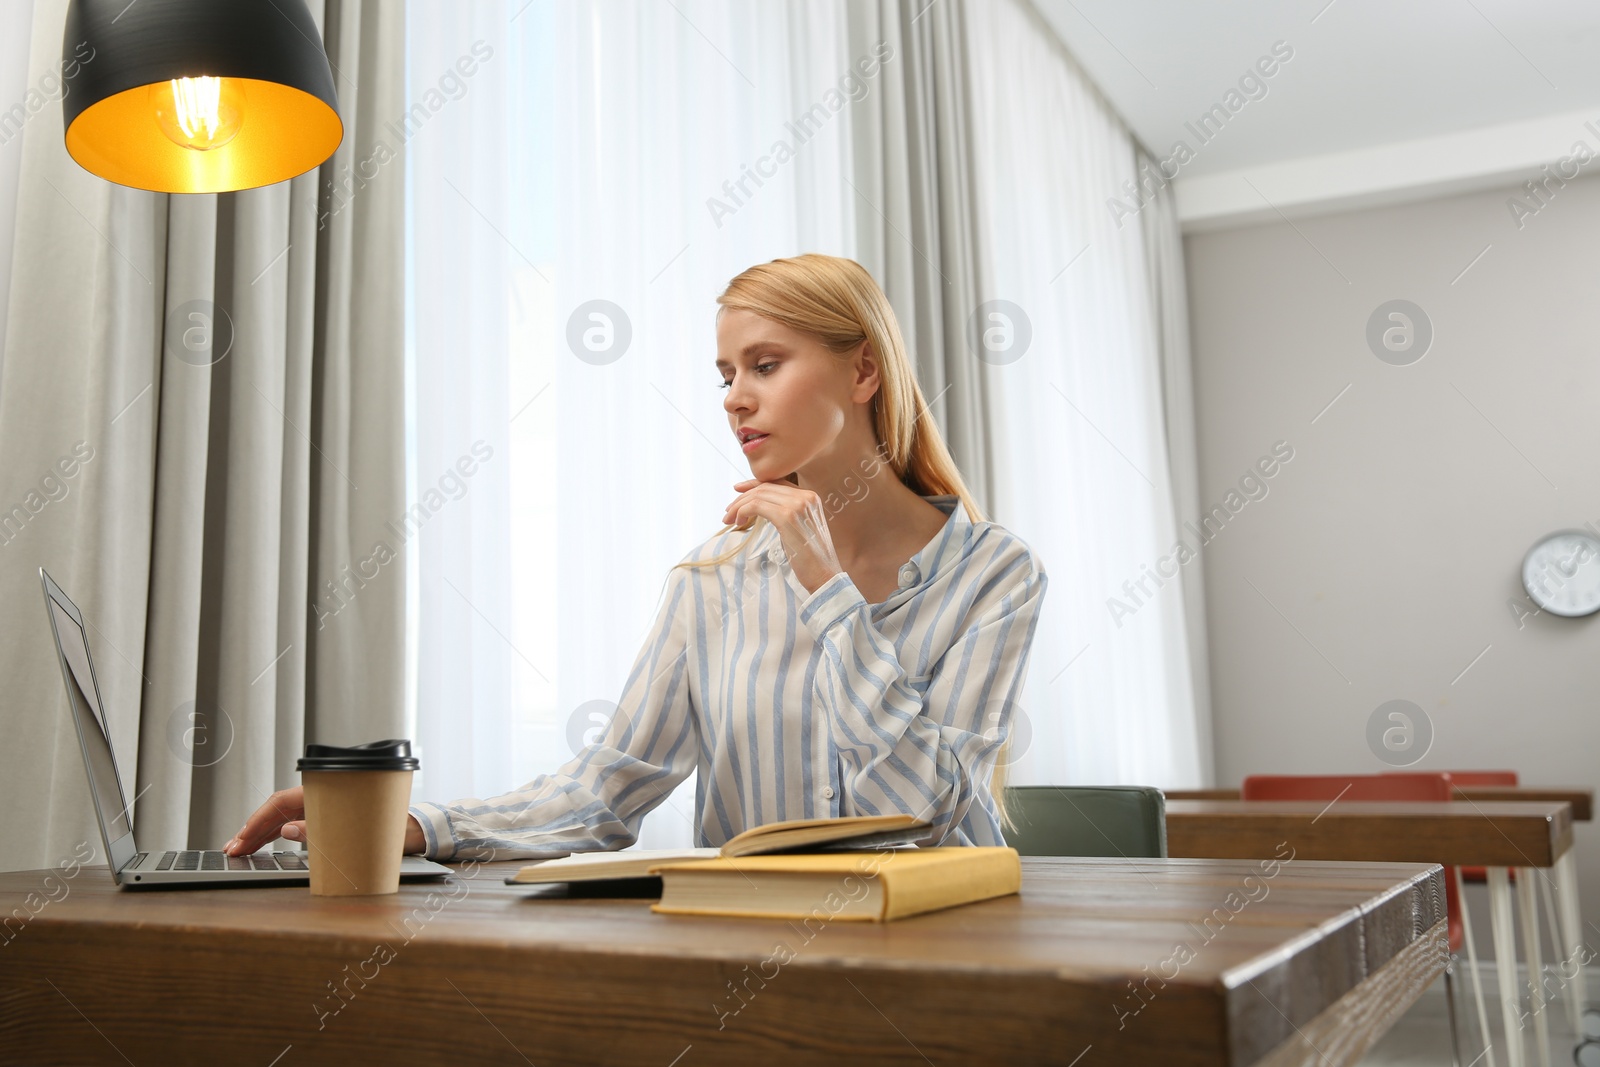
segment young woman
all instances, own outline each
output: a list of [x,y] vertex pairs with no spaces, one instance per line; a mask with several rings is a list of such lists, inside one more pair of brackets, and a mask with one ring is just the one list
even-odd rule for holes
[[[718,299],[717,360],[728,423],[747,456],[753,477],[736,483],[720,530],[670,570],[665,598],[606,732],[565,765],[502,796],[411,806],[405,850],[437,859],[518,858],[537,851],[618,849],[635,842],[643,817],[695,770],[697,844],[715,847],[747,828],[785,819],[905,812],[931,821],[924,845],[1004,845],[1000,752],[1023,680],[1047,580],[1046,572],[1021,539],[980,516],[927,410],[886,296],[854,260],[810,254],[756,266],[735,277]],[[226,848],[236,854],[253,852],[276,837],[304,838],[301,789],[274,793]]]

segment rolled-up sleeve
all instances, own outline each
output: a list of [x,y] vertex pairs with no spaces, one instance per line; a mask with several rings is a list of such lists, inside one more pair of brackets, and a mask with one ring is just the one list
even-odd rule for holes
[[[1013,537],[987,558],[979,573],[965,575],[956,593],[954,638],[926,676],[908,676],[892,641],[873,624],[870,607],[847,574],[838,574],[812,592],[800,607],[800,617],[824,650],[825,669],[818,672],[816,695],[826,711],[840,766],[842,815],[906,813],[931,820],[933,832],[919,844],[1002,844],[997,818],[987,796],[998,750],[1009,733],[1048,579],[1045,571],[1022,541]],[[984,840],[972,840],[961,828],[978,799]]]
[[590,851],[623,848],[636,842],[642,820],[694,769],[697,755],[697,728],[690,688],[694,599],[686,568],[673,568],[655,621],[628,677],[615,713],[600,735],[555,772],[540,775],[509,793],[484,799],[468,798],[446,803],[419,802],[408,809],[424,830],[425,856],[432,859],[513,859],[553,850]]

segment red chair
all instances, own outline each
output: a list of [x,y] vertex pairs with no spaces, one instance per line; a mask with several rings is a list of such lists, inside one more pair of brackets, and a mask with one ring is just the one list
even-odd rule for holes
[[[1246,777],[1241,784],[1240,797],[1242,801],[1311,801],[1446,802],[1453,800],[1454,782],[1450,773],[1393,772],[1375,775],[1254,775]],[[1444,867],[1447,910],[1447,927],[1450,952],[1455,953],[1462,946],[1465,931],[1462,919],[1462,907],[1454,867]],[[1450,970],[1446,968],[1445,976],[1452,1037],[1457,1063],[1461,1062],[1456,1024],[1455,1002]],[[1476,966],[1472,973],[1480,1014],[1484,1009]]]

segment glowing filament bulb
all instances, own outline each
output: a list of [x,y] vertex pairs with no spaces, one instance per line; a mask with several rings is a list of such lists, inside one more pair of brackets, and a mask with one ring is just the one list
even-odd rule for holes
[[171,84],[176,107],[178,125],[189,142],[201,141],[199,130],[204,127],[203,142],[209,145],[214,139],[221,123],[220,116],[221,80],[213,77],[173,79]]
[[166,136],[180,146],[199,151],[207,151],[226,145],[239,133],[244,117],[244,90],[238,79],[202,76],[178,78],[152,85],[150,93],[157,120]]

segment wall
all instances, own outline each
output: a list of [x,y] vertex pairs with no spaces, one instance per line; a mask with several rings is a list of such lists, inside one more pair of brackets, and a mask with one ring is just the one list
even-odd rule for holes
[[[1387,768],[1368,739],[1369,718],[1387,700],[1413,701],[1431,724],[1433,741],[1414,769],[1513,768],[1528,782],[1595,785],[1600,779],[1600,618],[1528,617],[1519,575],[1524,552],[1546,532],[1600,522],[1600,347],[1596,334],[1600,181],[1581,177],[1552,189],[1539,211],[1516,221],[1507,203],[1513,189],[1190,235],[1185,243],[1194,355],[1202,506],[1217,504],[1281,440],[1294,457],[1235,499],[1244,503],[1201,551],[1206,582],[1218,784],[1235,784],[1248,772],[1377,772]],[[1398,366],[1377,357],[1365,338],[1369,315],[1393,298],[1413,301],[1433,324],[1434,340],[1420,361]],[[1585,918],[1600,919],[1600,832],[1581,824],[1577,832]]]

